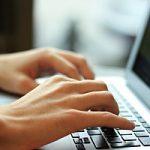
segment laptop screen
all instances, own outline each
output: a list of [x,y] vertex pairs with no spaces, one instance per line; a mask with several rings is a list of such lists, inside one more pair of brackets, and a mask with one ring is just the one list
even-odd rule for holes
[[146,83],[149,88],[150,86],[150,20],[149,18],[148,24],[146,29],[141,43],[140,46],[135,62],[133,66],[133,70],[137,75],[139,77]]

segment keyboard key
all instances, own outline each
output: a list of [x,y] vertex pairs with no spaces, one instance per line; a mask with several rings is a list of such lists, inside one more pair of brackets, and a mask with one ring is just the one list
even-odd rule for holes
[[137,122],[134,122],[135,126],[139,126],[141,125]]
[[85,150],[85,148],[83,144],[76,144],[77,150]]
[[105,134],[103,135],[107,138],[111,138],[120,137],[116,134],[111,134],[113,135],[109,134],[110,135]]
[[89,130],[86,132],[90,135],[101,135],[101,132],[98,130]]
[[99,130],[99,128],[97,127],[91,127],[87,128],[87,130]]
[[120,113],[120,116],[125,117],[131,117],[133,116],[129,113]]
[[121,135],[132,135],[132,131],[130,130],[118,130],[118,133]]
[[139,113],[134,113],[135,117],[139,118],[143,118],[142,117]]
[[88,137],[88,133],[86,132],[81,132],[79,133],[80,137]]
[[104,127],[100,129],[104,132],[107,132],[112,133],[116,131],[112,128],[107,128]]
[[76,133],[72,133],[71,136],[74,138],[79,138],[80,137],[79,133],[75,132]]
[[113,148],[117,148],[130,147],[139,147],[140,145],[138,141],[127,141],[123,143],[112,143],[111,146]]
[[142,123],[143,127],[146,128],[150,128],[150,125],[147,123]]
[[84,132],[84,129],[80,130],[76,132]]
[[127,120],[128,118],[128,120],[136,122],[136,119],[133,117],[126,117]]
[[138,118],[139,122],[142,123],[146,123],[146,121],[142,118]]
[[150,128],[146,128],[147,132],[150,133]]
[[122,135],[123,140],[126,141],[133,141],[138,139],[133,135]]
[[134,132],[134,134],[138,137],[148,137],[150,135],[148,133],[144,132]]
[[136,126],[133,130],[133,132],[143,132],[144,130],[144,128],[140,126]]
[[125,105],[124,107],[121,103],[119,106],[119,108],[120,110],[125,109]]
[[128,111],[127,110],[124,110],[120,111],[120,113],[128,113]]
[[78,138],[74,138],[73,140],[75,144],[82,144],[83,143],[82,139]]
[[122,112],[126,112],[128,110],[124,107],[119,107],[120,113]]
[[90,142],[89,138],[88,137],[84,137],[83,140],[84,144],[89,144]]
[[116,133],[115,129],[111,128],[101,128],[101,129],[104,133],[111,134],[116,134]]
[[115,130],[111,128],[102,128],[102,130],[105,136],[108,137],[118,137],[118,136]]
[[117,133],[112,133],[114,134],[108,133],[104,133],[104,136],[108,138],[111,138],[118,137]]
[[112,138],[108,138],[109,143],[122,143],[122,139],[121,141],[120,137],[112,137],[114,138],[110,137]]
[[145,146],[150,146],[150,137],[140,137],[139,139],[141,143]]
[[[136,111],[138,110],[135,110],[134,106],[131,111],[135,114],[140,114]],[[129,103],[129,105],[130,105],[130,104]]]
[[91,136],[91,139],[96,149],[103,149],[108,148],[108,146],[105,140],[102,135],[94,135],[96,136]]

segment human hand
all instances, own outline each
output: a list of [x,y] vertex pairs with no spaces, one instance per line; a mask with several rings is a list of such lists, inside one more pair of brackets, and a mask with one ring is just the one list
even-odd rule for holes
[[41,70],[43,71],[47,71],[47,73],[58,72],[68,76],[69,77],[80,80],[81,76],[86,79],[93,79],[94,75],[92,71],[86,61],[85,58],[77,54],[71,52],[58,50],[57,49],[47,48],[41,48],[39,49],[31,50],[29,51],[11,54],[1,55],[0,58],[0,88],[9,92],[20,94],[25,94],[34,88],[38,85],[35,80],[39,75],[40,77]]
[[[38,148],[50,142],[52,142],[73,132],[89,127],[97,127],[95,126],[127,129],[134,129],[134,124],[127,120],[116,115],[119,113],[118,106],[113,97],[112,94],[107,91],[107,86],[103,82],[99,82],[92,80],[87,80],[79,81],[65,77],[61,76],[56,76],[51,78],[47,81],[36,88],[18,100],[8,105],[0,107],[0,125],[1,129],[0,136],[0,149],[7,150],[9,149],[14,150],[22,150],[33,149]],[[97,111],[87,111],[89,110],[99,110]]]

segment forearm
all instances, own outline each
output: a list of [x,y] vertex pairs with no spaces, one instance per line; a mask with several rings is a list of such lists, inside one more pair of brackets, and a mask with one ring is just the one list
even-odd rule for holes
[[1,142],[2,137],[4,137],[4,133],[7,131],[5,131],[6,129],[6,125],[5,118],[3,114],[3,108],[4,107],[0,106],[0,130],[1,128],[0,137],[0,144]]
[[[9,139],[10,134],[9,131],[8,126],[10,125],[8,121],[7,122],[7,117],[10,117],[6,115],[5,114],[5,106],[0,106],[0,130],[1,128],[0,137],[0,149],[3,149],[4,150],[8,148],[9,144],[8,145],[6,143],[9,143],[7,139]],[[6,144],[7,146],[6,148]]]
[[9,116],[7,116],[6,111],[6,107],[8,106],[0,106],[0,130],[1,128],[0,137],[0,149],[4,149],[5,150],[6,148],[6,143],[8,142],[7,139],[9,139],[10,134],[11,134],[8,127],[11,125],[9,121],[7,120],[9,120]]

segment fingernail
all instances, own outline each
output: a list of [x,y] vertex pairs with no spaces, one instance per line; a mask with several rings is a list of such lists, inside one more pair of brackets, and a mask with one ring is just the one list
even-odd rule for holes
[[135,123],[134,122],[130,122],[132,127],[133,130],[135,127]]

